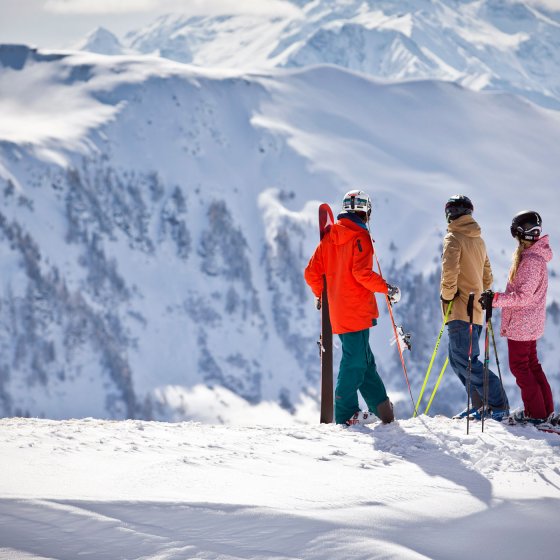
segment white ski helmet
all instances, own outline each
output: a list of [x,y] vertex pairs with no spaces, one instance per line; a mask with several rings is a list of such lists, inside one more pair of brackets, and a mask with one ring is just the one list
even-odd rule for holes
[[372,207],[371,200],[368,194],[361,190],[351,190],[344,195],[342,205],[343,211],[354,212],[365,212],[369,216]]

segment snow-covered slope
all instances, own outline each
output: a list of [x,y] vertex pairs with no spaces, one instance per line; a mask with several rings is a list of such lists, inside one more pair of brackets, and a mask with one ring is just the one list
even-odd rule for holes
[[439,79],[453,81],[475,90],[505,91],[522,95],[547,107],[560,108],[560,12],[547,11],[544,5],[514,0],[366,0],[292,0],[300,9],[299,16],[231,15],[196,17],[165,15],[146,27],[128,34],[124,41],[130,48],[142,53],[153,54],[205,67],[240,68],[249,69],[329,63],[392,80],[413,79]]
[[[442,206],[449,195],[462,191],[473,198],[495,268],[497,288],[503,287],[513,245],[508,229],[512,214],[527,206],[541,210],[554,249],[559,238],[557,185],[560,115],[511,96],[476,93],[453,84],[431,81],[386,84],[331,66],[253,73],[197,69],[162,59],[45,52],[14,46],[0,46],[0,251],[2,262],[0,325],[0,405],[4,415],[85,416],[228,420],[236,415],[238,403],[276,402],[261,414],[308,416],[318,387],[317,314],[301,273],[317,241],[316,211],[319,200],[336,205],[347,188],[364,187],[374,196],[373,232],[386,277],[402,286],[404,297],[395,314],[414,335],[414,348],[408,360],[416,394],[439,326],[437,274],[441,240],[445,228]],[[373,334],[373,346],[400,416],[411,412],[386,319]],[[558,341],[560,287],[554,279],[550,288],[551,318],[542,350],[556,397],[560,401]],[[463,400],[456,380],[449,373],[434,409],[451,413]],[[510,400],[519,402],[516,388]]]
[[441,418],[420,418],[391,425],[347,431],[334,426],[228,427],[131,421],[118,423],[89,420],[60,422],[16,419],[0,421],[0,453],[3,459],[0,493],[0,556],[1,560],[51,558],[59,560],[82,558],[101,560],[139,559],[278,560],[290,558],[321,560],[424,559],[471,560],[474,551],[490,558],[530,558],[553,560],[558,557],[557,515],[560,502],[560,437],[527,428],[506,428],[490,420],[481,435],[477,429],[466,437],[463,423]]

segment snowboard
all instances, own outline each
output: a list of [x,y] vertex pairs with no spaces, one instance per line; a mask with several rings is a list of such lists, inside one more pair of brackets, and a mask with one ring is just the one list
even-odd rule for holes
[[[333,423],[334,404],[333,399],[333,367],[332,344],[332,329],[330,319],[326,280],[326,275],[323,278],[323,289],[321,301],[321,333],[319,343],[321,362],[321,392],[320,423]],[[334,223],[334,218],[332,210],[328,204],[324,203],[319,206],[319,227],[320,241],[327,234]]]

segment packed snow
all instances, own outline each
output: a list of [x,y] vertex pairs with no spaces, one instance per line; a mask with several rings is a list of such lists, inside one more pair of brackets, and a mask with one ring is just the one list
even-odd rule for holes
[[560,436],[540,433],[531,427],[507,427],[488,420],[483,434],[474,422],[467,437],[464,422],[425,416],[388,425],[346,429],[329,425],[221,426],[192,423],[110,422],[90,419],[66,421],[8,419],[0,420],[0,452],[4,460],[0,480],[0,558],[7,560],[90,558],[94,560],[138,559],[277,560],[290,558],[328,560],[414,559],[469,560],[477,553],[490,558],[536,558],[550,560],[558,558],[557,514],[560,503]]

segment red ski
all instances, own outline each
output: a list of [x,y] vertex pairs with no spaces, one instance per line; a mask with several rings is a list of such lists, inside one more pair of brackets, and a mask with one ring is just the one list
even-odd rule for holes
[[[319,342],[321,361],[321,400],[320,423],[333,423],[333,367],[332,344],[332,329],[330,321],[326,281],[325,275],[323,278],[323,289],[321,301],[321,334]],[[334,223],[333,212],[328,204],[324,203],[319,206],[319,231],[321,241]]]

